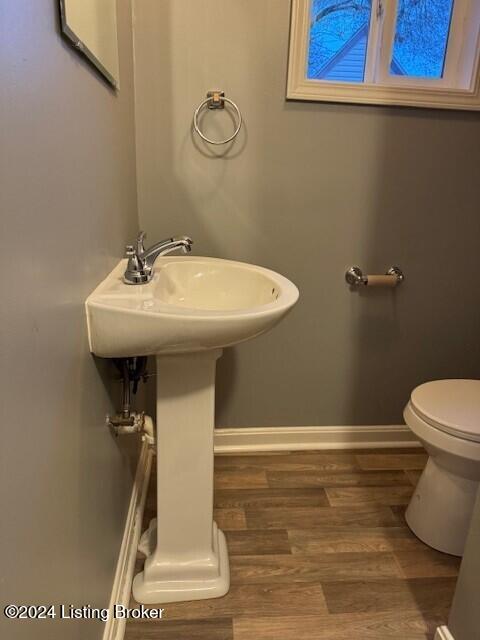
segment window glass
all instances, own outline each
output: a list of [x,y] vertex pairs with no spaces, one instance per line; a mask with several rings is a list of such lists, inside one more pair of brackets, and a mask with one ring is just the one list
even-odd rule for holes
[[390,71],[391,75],[438,79],[443,77],[445,61],[454,0],[398,0],[398,7],[395,36]]
[[364,76],[371,11],[371,0],[311,0],[311,22],[309,38],[309,49],[307,75],[308,79],[353,82],[363,82]]

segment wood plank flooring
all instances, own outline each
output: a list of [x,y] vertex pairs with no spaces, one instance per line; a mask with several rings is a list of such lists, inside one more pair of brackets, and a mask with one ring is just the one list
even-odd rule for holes
[[[433,640],[436,627],[446,623],[459,567],[459,559],[432,550],[416,538],[405,525],[404,512],[427,457],[420,449],[330,451],[251,455],[224,455],[215,457],[215,519],[227,536],[231,570],[231,590],[224,598],[164,605],[164,619],[157,621],[128,621],[124,640],[320,640],[345,640],[354,637],[364,640]],[[155,513],[155,477],[153,473],[145,513],[145,528]],[[137,571],[141,570],[143,560],[139,557]]]

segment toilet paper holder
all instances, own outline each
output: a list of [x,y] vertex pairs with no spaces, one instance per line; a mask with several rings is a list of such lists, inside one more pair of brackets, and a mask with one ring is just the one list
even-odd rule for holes
[[405,278],[404,274],[400,268],[396,266],[391,266],[384,275],[364,275],[361,269],[357,266],[353,266],[348,269],[345,275],[346,282],[352,287],[369,286],[377,287],[377,286],[393,288],[402,283]]

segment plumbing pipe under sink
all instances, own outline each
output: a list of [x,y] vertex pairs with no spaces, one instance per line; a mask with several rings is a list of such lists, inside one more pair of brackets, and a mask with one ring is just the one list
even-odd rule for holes
[[142,441],[146,441],[150,445],[155,445],[155,433],[153,419],[149,416],[142,413],[140,414],[134,413],[136,414],[130,414],[130,418],[131,424],[115,424],[109,416],[107,416],[106,421],[107,426],[109,426],[117,436],[136,433],[142,433]]

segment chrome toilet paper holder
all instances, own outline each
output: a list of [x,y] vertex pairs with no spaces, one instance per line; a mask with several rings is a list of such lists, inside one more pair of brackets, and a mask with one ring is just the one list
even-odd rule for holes
[[384,275],[364,275],[361,269],[356,266],[352,266],[347,271],[345,275],[346,282],[352,287],[371,286],[378,286],[394,288],[403,282],[405,278],[403,271],[399,267],[395,266],[390,267]]

